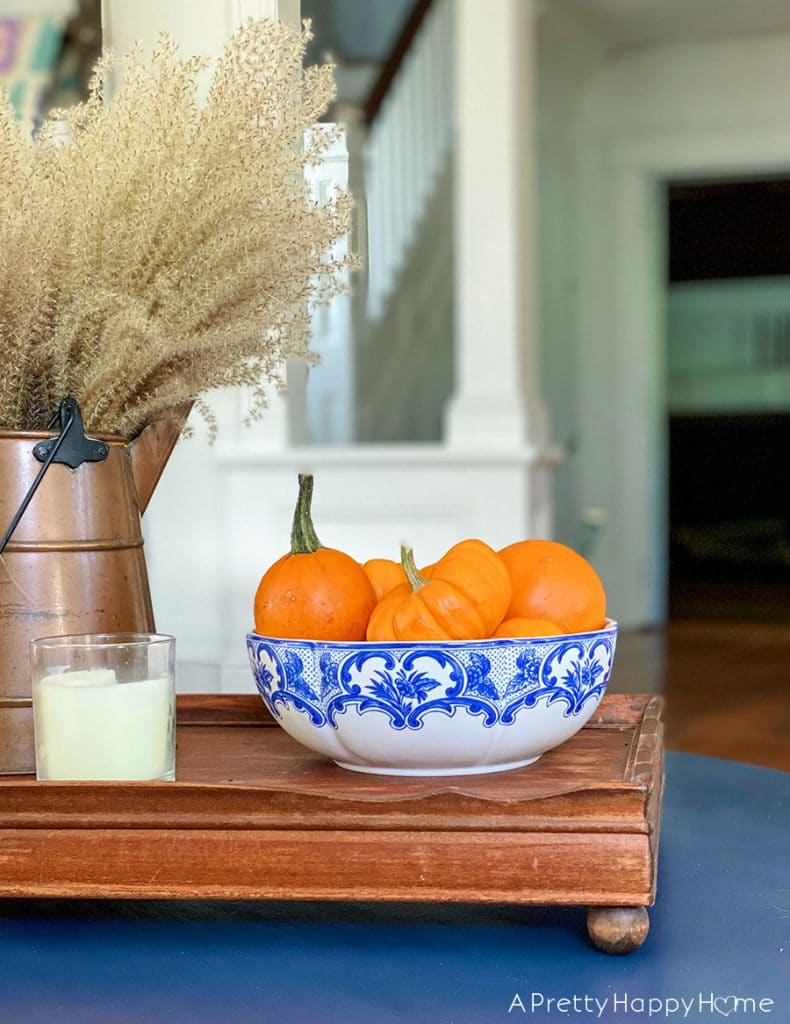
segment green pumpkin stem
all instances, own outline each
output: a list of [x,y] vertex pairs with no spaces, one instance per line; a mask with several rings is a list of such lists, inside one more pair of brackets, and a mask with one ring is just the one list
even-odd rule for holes
[[413,592],[417,593],[421,588],[427,584],[428,580],[420,575],[415,562],[412,548],[406,545],[401,545],[401,560],[404,572],[411,587]]
[[323,547],[317,536],[312,519],[311,506],[313,491],[313,476],[309,474],[299,474],[299,492],[295,508],[291,534],[291,554],[310,554]]

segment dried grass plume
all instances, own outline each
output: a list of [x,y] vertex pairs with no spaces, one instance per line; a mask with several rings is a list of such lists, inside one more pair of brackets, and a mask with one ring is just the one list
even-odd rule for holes
[[[335,94],[331,67],[302,68],[308,29],[300,33],[271,20],[250,20],[234,35],[215,67],[205,103],[198,100],[203,61],[181,58],[174,43],[163,35],[152,55],[136,51],[119,62],[108,56],[95,69],[88,99],[76,107],[52,113],[35,140],[16,120],[6,97],[0,104],[0,429],[41,429],[65,395],[77,397],[90,430],[134,437],[144,426],[216,387],[251,384],[262,402],[262,385],[277,379],[285,357],[308,355],[311,300],[328,298],[340,289],[348,260],[334,256],[333,244],[347,233],[351,199],[342,193],[321,205],[311,202],[303,167],[319,161],[332,140],[330,132],[312,132],[303,139]],[[121,64],[121,85],[111,101],[102,100],[102,81]]]

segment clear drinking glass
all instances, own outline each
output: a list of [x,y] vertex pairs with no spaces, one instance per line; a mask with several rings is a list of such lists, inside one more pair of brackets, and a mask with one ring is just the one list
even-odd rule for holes
[[37,779],[42,780],[173,780],[175,776],[175,638],[153,634],[99,634],[41,638],[31,642],[31,657]]

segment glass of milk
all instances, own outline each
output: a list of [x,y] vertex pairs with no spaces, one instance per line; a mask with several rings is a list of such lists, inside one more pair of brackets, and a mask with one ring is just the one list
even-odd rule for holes
[[41,638],[31,642],[31,657],[37,779],[42,780],[79,780],[172,781],[175,777],[175,640],[171,636],[152,634],[98,634]]

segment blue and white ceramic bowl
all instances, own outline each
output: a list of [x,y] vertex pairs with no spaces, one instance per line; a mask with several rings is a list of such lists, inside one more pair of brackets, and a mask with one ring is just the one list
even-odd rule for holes
[[617,623],[610,621],[600,631],[549,638],[492,639],[476,641],[377,644],[283,640],[248,634],[248,651],[258,690],[272,715],[294,739],[349,770],[396,775],[453,775],[496,772],[532,764],[546,751],[568,740],[589,720],[602,698],[612,668],[617,632]]

